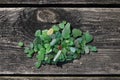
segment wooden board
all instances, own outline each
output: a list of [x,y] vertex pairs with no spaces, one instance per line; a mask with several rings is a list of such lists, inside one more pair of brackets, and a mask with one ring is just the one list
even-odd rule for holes
[[[0,74],[120,74],[120,45],[120,9],[118,8],[38,8],[40,9],[34,8],[1,8],[0,11]],[[61,67],[57,67],[56,65],[43,65],[40,69],[36,69],[34,65],[36,61],[35,57],[32,59],[27,58],[22,49],[17,46],[18,42],[21,41],[25,42],[26,45],[34,39],[34,32],[38,29],[49,28],[53,25],[61,21],[65,20],[70,22],[73,27],[79,28],[83,31],[89,31],[93,36],[94,34],[94,40],[92,44],[97,46],[99,50],[98,49],[98,53],[91,53],[90,55],[86,55],[82,56],[82,58],[78,60],[74,60],[73,63],[69,63],[65,64]]]
[[120,78],[118,77],[0,77],[1,80],[119,80]]
[[1,0],[0,3],[1,4],[120,4],[120,1],[118,0]]
[[118,0],[44,0],[44,3],[47,4],[120,4],[120,1]]

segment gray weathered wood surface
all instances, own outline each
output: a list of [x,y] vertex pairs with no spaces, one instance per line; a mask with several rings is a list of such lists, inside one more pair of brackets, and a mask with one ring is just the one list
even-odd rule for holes
[[17,4],[120,4],[120,1],[118,0],[1,0],[0,3],[1,4],[14,4],[12,3]]
[[8,77],[10,76],[6,77],[7,76],[3,77],[0,77],[0,80],[120,80],[120,78],[118,77]]
[[[118,8],[38,8],[40,9],[32,8],[0,8],[0,74],[120,74],[120,9]],[[33,40],[34,38],[34,33],[36,29],[50,28],[52,24],[53,25],[63,20],[66,20],[70,22],[73,27],[75,27],[79,28],[84,31],[89,31],[93,36],[94,34],[94,40],[92,44],[97,46],[99,50],[98,53],[91,53],[90,55],[86,55],[82,56],[82,58],[78,60],[74,60],[73,63],[68,63],[63,65],[62,68],[55,65],[43,65],[40,69],[36,69],[34,65],[35,61],[36,62],[35,58],[31,59],[27,58],[22,49],[17,46],[18,41],[23,41],[27,44]]]

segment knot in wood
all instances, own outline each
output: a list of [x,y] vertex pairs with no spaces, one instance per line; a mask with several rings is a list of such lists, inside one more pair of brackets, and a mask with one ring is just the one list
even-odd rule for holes
[[43,22],[45,22],[48,23],[46,22],[50,23],[54,23],[58,22],[57,17],[57,13],[54,12],[50,10],[46,9],[47,10],[38,10],[37,15],[37,20]]

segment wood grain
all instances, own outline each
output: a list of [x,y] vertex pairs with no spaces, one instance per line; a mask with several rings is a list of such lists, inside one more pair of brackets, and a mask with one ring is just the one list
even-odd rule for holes
[[11,77],[7,76],[9,77],[0,77],[1,80],[119,80],[120,78],[118,77]]
[[120,4],[120,1],[118,0],[1,0],[0,3],[1,4]]
[[[19,8],[21,9],[16,8],[12,9],[6,8],[5,9],[1,8],[0,11],[0,74],[120,74],[120,45],[120,27],[119,29],[120,23],[120,9],[118,8]],[[36,61],[35,57],[32,59],[27,58],[22,49],[17,46],[17,42],[21,41],[25,42],[26,45],[30,43],[34,38],[34,32],[38,29],[50,28],[53,25],[57,23],[63,21],[61,20],[65,20],[70,22],[73,28],[74,27],[79,28],[83,31],[89,31],[93,36],[94,34],[94,40],[92,44],[97,46],[99,50],[98,53],[92,53],[88,55],[83,55],[80,60],[75,60],[71,63],[67,63],[62,66],[63,67],[58,67],[55,65],[43,65],[40,69],[36,69],[34,65]],[[42,12],[39,14],[44,14],[38,16],[38,12]],[[51,20],[55,19],[55,22],[51,21]],[[51,16],[50,18],[45,18],[48,17]],[[42,18],[38,20],[39,19],[37,17]],[[52,14],[47,14],[50,13]]]
[[0,3],[1,4],[43,4],[44,1],[42,0],[1,0]]
[[44,3],[47,4],[120,4],[120,1],[118,0],[44,0]]

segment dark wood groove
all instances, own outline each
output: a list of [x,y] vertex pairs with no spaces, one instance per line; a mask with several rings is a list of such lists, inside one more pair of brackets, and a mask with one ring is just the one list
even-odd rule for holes
[[114,4],[109,3],[111,4],[107,3],[109,4],[101,4],[97,3],[99,4],[94,3],[90,4],[92,3],[84,4],[81,3],[80,5],[79,3],[75,4],[70,3],[66,4],[56,3],[52,4],[46,3],[47,4],[43,4],[35,3],[37,4],[31,3],[24,4],[26,3],[19,4],[15,3],[9,3],[11,4],[7,3],[9,4],[0,4],[0,7],[7,7],[5,8],[10,7],[19,7],[17,8],[22,7],[27,7],[25,8],[30,7],[39,8],[37,7],[42,8],[46,8],[44,7],[48,8],[46,7],[53,8],[55,7],[60,8],[120,8],[120,3],[116,4],[112,3]]

